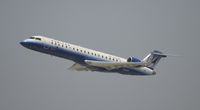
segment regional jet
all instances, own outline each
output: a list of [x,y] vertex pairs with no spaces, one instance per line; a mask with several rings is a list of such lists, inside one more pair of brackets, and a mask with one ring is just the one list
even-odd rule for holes
[[33,36],[20,42],[21,45],[29,49],[43,53],[62,58],[74,61],[74,65],[72,65],[69,69],[68,67],[69,70],[88,71],[94,71],[110,73],[118,73],[126,75],[155,75],[156,73],[154,70],[155,67],[160,60],[162,58],[167,57],[167,55],[162,53],[162,52],[155,50],[153,51],[149,54],[142,60],[140,60],[134,57],[130,57],[126,59],[120,57],[105,53],[90,49],[86,48],[66,42],[64,42],[50,38],[49,38],[42,36]]

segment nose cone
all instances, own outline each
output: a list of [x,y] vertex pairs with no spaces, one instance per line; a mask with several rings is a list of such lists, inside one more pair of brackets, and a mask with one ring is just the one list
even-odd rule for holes
[[22,41],[19,43],[23,46],[26,44],[24,43],[26,42]]
[[29,46],[28,45],[28,43],[24,40],[20,42],[21,45],[25,47]]
[[24,45],[24,41],[21,41],[20,44],[23,45]]

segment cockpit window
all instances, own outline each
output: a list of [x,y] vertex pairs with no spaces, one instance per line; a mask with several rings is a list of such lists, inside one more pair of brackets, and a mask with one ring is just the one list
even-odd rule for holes
[[34,38],[37,40],[41,40],[41,38]]
[[42,40],[41,39],[41,38],[34,37],[30,37],[30,39]]
[[35,37],[30,37],[30,39],[35,39]]

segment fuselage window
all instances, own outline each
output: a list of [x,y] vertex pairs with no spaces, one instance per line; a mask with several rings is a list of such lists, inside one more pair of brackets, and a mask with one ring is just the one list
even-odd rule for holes
[[99,57],[100,57],[99,53],[98,56]]
[[86,51],[83,52],[86,53]]
[[79,51],[82,52],[82,50]]
[[93,55],[93,53],[90,54]]
[[75,48],[72,49],[75,50]]
[[79,51],[79,49],[76,50]]
[[63,48],[63,43],[62,46]]
[[95,55],[96,57],[96,52]]
[[88,54],[90,54],[89,51]]
[[111,60],[111,58],[108,59]]
[[67,49],[67,44],[66,47]]
[[103,58],[104,58],[103,54],[102,57]]

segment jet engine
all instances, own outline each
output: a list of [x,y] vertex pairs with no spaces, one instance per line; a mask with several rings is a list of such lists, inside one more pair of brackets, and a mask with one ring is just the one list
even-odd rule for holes
[[127,62],[140,62],[142,61],[134,57],[129,57],[127,60]]

